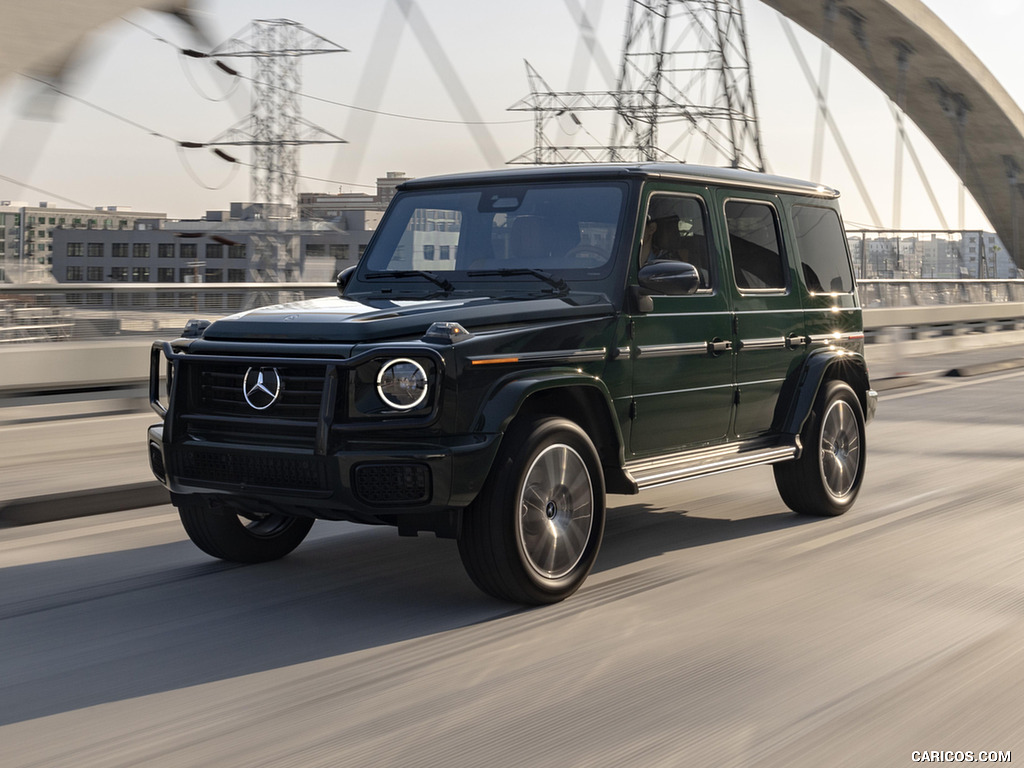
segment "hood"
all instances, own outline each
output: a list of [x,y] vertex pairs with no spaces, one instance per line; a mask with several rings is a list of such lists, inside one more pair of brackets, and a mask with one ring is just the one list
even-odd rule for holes
[[574,295],[570,297],[547,297],[510,299],[489,297],[420,301],[374,301],[365,303],[338,298],[323,298],[253,309],[215,321],[204,331],[203,338],[216,341],[356,342],[420,338],[433,322],[458,322],[471,332],[499,326],[591,317],[612,313],[613,307],[604,296],[591,294]]

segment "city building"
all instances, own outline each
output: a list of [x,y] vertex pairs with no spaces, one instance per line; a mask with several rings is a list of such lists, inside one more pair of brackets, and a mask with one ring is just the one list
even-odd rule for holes
[[409,179],[403,172],[390,172],[378,179],[376,195],[300,193],[297,219],[291,206],[235,202],[225,211],[210,211],[199,220],[170,220],[164,213],[135,211],[120,206],[91,209],[59,208],[45,201],[34,207],[22,202],[0,201],[0,280],[13,283],[46,280],[75,283],[112,282],[182,282],[327,281],[360,257],[399,184]]
[[24,282],[49,274],[54,252],[54,234],[57,230],[110,231],[116,232],[134,229],[138,220],[166,219],[166,214],[157,212],[137,212],[125,207],[114,206],[85,209],[61,207],[45,201],[33,206],[25,202],[0,200],[0,280],[11,282]]
[[368,215],[377,213],[377,220],[386,209],[394,195],[398,186],[409,179],[404,172],[388,171],[384,177],[378,177],[376,181],[377,193],[373,195],[362,193],[300,193],[298,197],[299,217],[305,219],[313,219],[344,222],[351,212],[362,212]]
[[[234,202],[227,210],[209,211],[199,220],[169,220],[162,214],[118,215],[108,227],[108,217],[82,211],[54,215],[45,243],[46,260],[57,283],[133,282],[140,283],[209,282],[317,282],[333,280],[338,271],[358,261],[398,186],[409,178],[402,172],[390,172],[378,179],[376,195],[300,193],[297,219],[291,206]],[[40,214],[19,211],[20,220],[35,224]],[[437,258],[450,257],[447,248],[438,243]]]
[[304,281],[317,282],[333,280],[340,269],[357,262],[373,232],[366,229],[344,229],[330,222],[282,218],[233,218],[232,213],[259,210],[259,206],[232,205],[232,212],[212,211],[202,220],[138,220],[132,230],[80,230],[59,227],[54,231],[53,274],[57,282],[132,282],[136,283]]

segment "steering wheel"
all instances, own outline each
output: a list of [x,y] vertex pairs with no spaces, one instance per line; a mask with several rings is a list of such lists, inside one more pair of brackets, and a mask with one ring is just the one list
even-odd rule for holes
[[581,244],[567,251],[563,258],[567,262],[577,262],[572,266],[591,267],[598,267],[603,265],[607,262],[609,254],[602,248],[598,246],[589,244]]

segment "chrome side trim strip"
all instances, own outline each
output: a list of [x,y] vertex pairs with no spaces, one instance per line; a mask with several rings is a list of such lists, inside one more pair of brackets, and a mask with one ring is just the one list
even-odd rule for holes
[[778,337],[774,338],[744,339],[740,341],[740,349],[762,350],[771,349],[783,349],[788,347],[787,340],[783,337]]
[[860,341],[864,339],[864,335],[862,332],[844,333],[837,333],[827,334],[814,334],[809,337],[812,343],[830,344],[854,341]]
[[708,346],[706,342],[693,342],[687,343],[660,345],[656,345],[641,347],[637,349],[638,357],[651,358],[694,355],[695,356],[708,354]]

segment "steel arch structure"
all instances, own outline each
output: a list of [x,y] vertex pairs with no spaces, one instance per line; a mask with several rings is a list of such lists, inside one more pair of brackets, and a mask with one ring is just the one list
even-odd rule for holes
[[1024,267],[1019,219],[1024,165],[1024,113],[974,53],[920,0],[760,0],[827,43],[875,84],[917,125],[961,179],[1012,255],[1018,267]]

